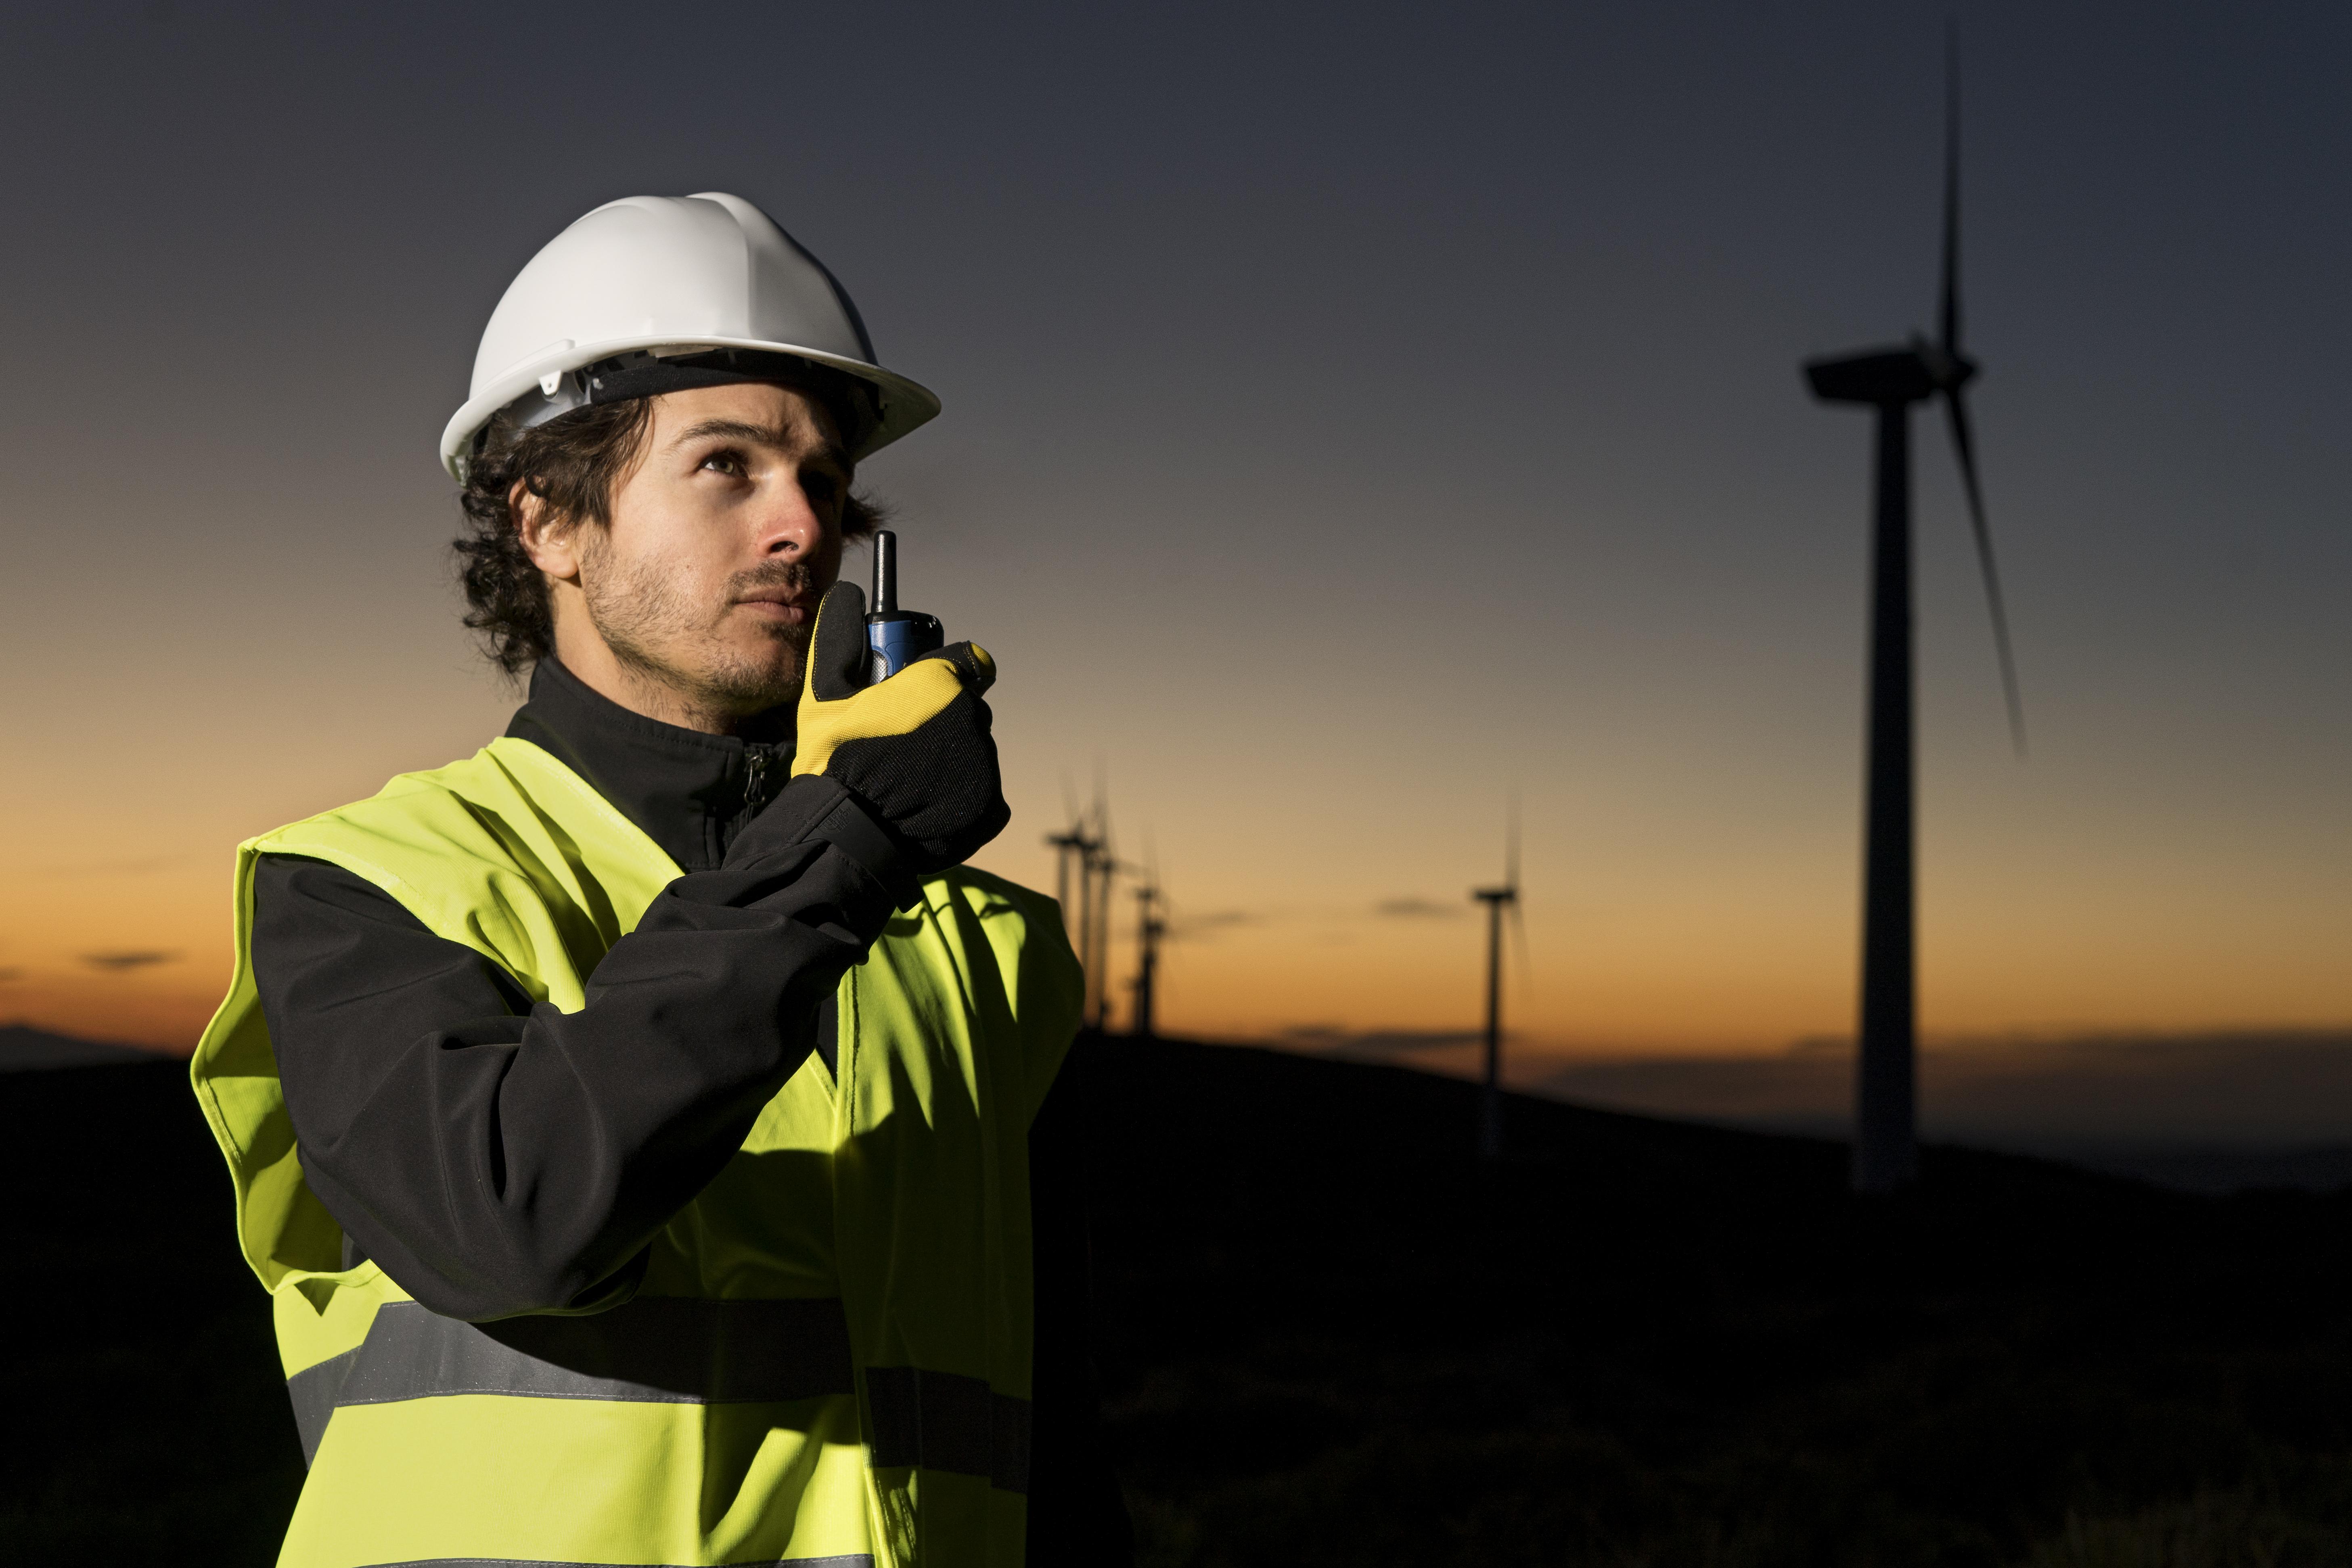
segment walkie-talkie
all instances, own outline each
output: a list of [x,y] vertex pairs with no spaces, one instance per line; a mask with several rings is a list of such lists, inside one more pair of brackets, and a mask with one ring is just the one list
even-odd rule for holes
[[918,658],[944,646],[940,621],[928,614],[899,610],[897,600],[897,559],[895,532],[877,530],[873,538],[874,583],[871,609],[866,617],[870,685],[887,679]]

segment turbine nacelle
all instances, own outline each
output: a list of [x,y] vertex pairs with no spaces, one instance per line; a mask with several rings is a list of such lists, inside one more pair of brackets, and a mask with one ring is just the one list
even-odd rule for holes
[[1808,361],[1802,368],[1814,396],[1826,402],[1884,406],[1924,402],[1940,395],[1955,395],[1978,374],[1976,363],[1916,337],[1907,347],[1872,350]]

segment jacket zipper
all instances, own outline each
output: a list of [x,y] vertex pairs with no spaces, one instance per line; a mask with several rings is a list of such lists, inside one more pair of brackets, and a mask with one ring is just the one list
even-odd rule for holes
[[762,805],[761,792],[765,775],[771,761],[770,753],[765,748],[753,745],[746,749],[747,772],[742,811],[746,817]]

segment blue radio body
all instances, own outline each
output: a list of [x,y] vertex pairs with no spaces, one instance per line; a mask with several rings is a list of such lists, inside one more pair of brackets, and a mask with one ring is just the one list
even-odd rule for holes
[[887,679],[920,657],[944,646],[940,621],[925,613],[899,610],[897,601],[897,542],[895,532],[886,530],[876,532],[873,543],[874,585],[870,612],[866,617],[866,638],[869,649],[868,684]]
[[869,683],[887,679],[924,654],[939,649],[944,643],[942,626],[936,617],[922,613],[894,611],[868,615],[866,630],[870,652]]

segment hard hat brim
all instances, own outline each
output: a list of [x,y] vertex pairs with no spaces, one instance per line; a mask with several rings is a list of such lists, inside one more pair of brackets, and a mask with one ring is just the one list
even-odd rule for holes
[[443,468],[462,485],[474,437],[498,411],[530,391],[547,376],[574,370],[619,354],[667,347],[732,349],[788,355],[832,368],[874,385],[880,395],[880,416],[866,437],[845,456],[857,462],[934,418],[941,409],[939,397],[923,385],[869,363],[819,350],[760,338],[668,334],[626,337],[576,346],[570,344],[514,366],[467,401],[450,420],[441,439]]

